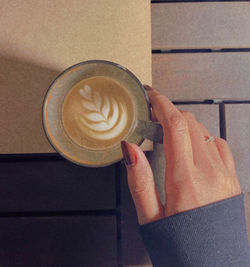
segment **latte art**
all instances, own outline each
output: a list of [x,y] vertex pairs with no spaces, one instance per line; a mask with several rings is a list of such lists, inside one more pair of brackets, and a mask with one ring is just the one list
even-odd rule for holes
[[63,103],[62,114],[62,120],[65,131],[72,140],[74,142],[81,146],[91,149],[104,149],[112,146],[118,143],[125,138],[132,128],[135,116],[135,111],[133,101],[128,90],[114,80],[104,76],[96,76],[81,81],[71,88]]
[[[105,95],[102,97],[98,91],[92,92],[90,85],[86,85],[79,90],[79,95],[83,96],[83,100],[81,100],[81,103],[86,112],[85,112],[80,115],[75,115],[75,119],[80,129],[85,133],[94,138],[99,139],[106,140],[114,137],[118,135],[123,131],[126,126],[128,113],[124,104],[118,102],[113,96],[109,96]],[[86,127],[90,130],[88,132],[82,127]]]

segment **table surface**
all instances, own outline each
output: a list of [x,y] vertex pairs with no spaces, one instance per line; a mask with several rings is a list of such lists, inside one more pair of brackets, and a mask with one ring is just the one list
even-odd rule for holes
[[[59,157],[50,157],[47,153],[45,157],[25,157],[11,156],[0,159],[0,261],[2,266],[7,267],[20,266],[24,267],[31,266],[61,267],[104,266],[152,266],[147,252],[137,231],[137,220],[135,208],[127,185],[125,166],[121,163],[98,169],[80,167]],[[249,162],[250,148],[249,134],[250,130],[249,116],[250,112],[250,48],[249,41],[250,19],[248,15],[250,10],[250,3],[234,1],[229,2],[197,1],[151,1],[152,39],[152,70],[153,86],[172,101],[179,109],[191,111],[199,122],[203,124],[211,134],[226,139],[231,149],[234,158],[237,173],[242,189],[245,194],[245,206],[248,234],[250,238],[250,166]],[[162,145],[156,145],[153,151],[146,152],[154,173],[157,188],[163,203],[164,199],[163,189],[165,165]]]

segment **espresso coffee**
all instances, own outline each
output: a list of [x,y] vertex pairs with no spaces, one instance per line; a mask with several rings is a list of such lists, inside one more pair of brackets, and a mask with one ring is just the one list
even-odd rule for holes
[[128,135],[134,125],[135,111],[133,100],[128,90],[123,86],[113,79],[105,76],[97,76],[82,80],[72,87],[65,98],[62,109],[62,118],[64,129],[73,142],[85,148],[94,150],[105,149],[118,143]]

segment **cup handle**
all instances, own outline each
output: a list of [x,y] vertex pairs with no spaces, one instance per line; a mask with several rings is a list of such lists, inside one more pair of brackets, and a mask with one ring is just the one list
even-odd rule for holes
[[139,133],[145,138],[158,143],[161,144],[163,144],[163,137],[164,133],[162,127],[160,123],[155,122],[148,120],[150,121],[144,121],[140,120],[138,121],[138,125],[137,132]]

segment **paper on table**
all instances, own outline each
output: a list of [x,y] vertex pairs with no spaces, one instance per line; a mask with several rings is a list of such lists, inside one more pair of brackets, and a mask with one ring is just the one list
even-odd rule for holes
[[[94,59],[102,59],[116,62],[124,66],[133,72],[143,84],[152,84],[151,57],[151,23],[150,0],[108,0],[104,1],[94,0],[77,1],[59,0],[50,1],[46,0],[8,1],[0,0],[1,7],[0,26],[0,90],[1,94],[0,103],[0,153],[49,153],[55,151],[47,139],[43,129],[41,112],[43,99],[50,84],[60,72],[72,65],[82,61]],[[153,149],[153,143],[146,139],[141,146],[144,151]]]

